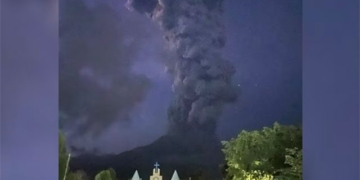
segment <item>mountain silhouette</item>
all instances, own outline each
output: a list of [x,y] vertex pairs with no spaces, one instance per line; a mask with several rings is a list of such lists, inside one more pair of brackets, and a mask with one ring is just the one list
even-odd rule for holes
[[187,138],[167,135],[161,137],[151,144],[146,146],[139,147],[116,155],[101,155],[85,154],[71,159],[70,166],[70,170],[84,170],[89,176],[93,177],[102,170],[112,168],[116,171],[118,179],[130,179],[137,169],[141,178],[146,179],[152,174],[153,166],[155,162],[159,162],[162,175],[164,179],[170,179],[173,174],[174,170],[176,170],[181,179],[191,177],[199,176],[201,175],[207,177],[208,180],[216,180],[221,179],[219,164],[223,163],[224,157],[220,149],[221,148],[220,143],[216,138],[208,138],[207,141],[199,142],[199,139],[195,137],[191,139]]

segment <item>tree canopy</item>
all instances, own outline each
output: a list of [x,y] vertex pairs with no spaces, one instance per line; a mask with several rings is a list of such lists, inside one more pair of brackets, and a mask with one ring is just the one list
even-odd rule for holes
[[78,170],[80,171],[72,172],[68,173],[66,180],[90,180],[90,179],[84,171]]
[[59,180],[63,180],[65,175],[68,172],[64,172],[66,171],[66,166],[68,165],[68,161],[69,155],[66,150],[66,142],[65,137],[63,133],[59,131]]
[[109,170],[106,170],[102,171],[95,176],[95,180],[113,180],[111,176],[111,172]]
[[260,131],[257,130],[248,132],[249,131],[243,131],[236,137],[227,142],[228,141],[223,142],[224,147],[223,151],[228,165],[227,170],[228,174],[234,179],[239,180],[276,180],[284,178],[287,179],[300,179],[302,172],[301,166],[302,154],[302,132],[301,127],[293,126],[285,126],[275,123],[272,128],[265,127]]
[[110,174],[111,180],[116,180],[116,173],[114,169],[113,168],[109,168],[108,170]]

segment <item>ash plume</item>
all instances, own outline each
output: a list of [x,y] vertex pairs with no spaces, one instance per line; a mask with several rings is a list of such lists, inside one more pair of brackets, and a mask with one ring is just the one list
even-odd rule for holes
[[94,9],[88,8],[84,2],[79,0],[77,1],[67,0],[60,3],[60,59],[59,63],[60,69],[59,91],[60,125],[65,131],[70,133],[71,139],[88,136],[93,137],[102,133],[110,126],[116,122],[120,121],[125,122],[129,121],[131,110],[144,99],[151,83],[149,79],[145,76],[136,74],[131,71],[132,65],[136,58],[137,50],[147,34],[143,31],[134,31],[133,28],[129,29],[120,27],[121,23],[131,27],[132,23],[120,17],[118,13],[106,5],[100,5]]
[[222,18],[222,4],[223,0],[128,0],[126,5],[129,10],[135,10],[140,13],[148,15],[152,20],[158,23],[170,48],[177,56],[171,60],[172,66],[167,67],[168,72],[172,75],[173,79],[172,89],[175,94],[175,100],[168,109],[168,118],[170,122],[170,126],[169,133],[180,134],[184,134],[192,130],[214,134],[217,122],[222,112],[223,106],[227,103],[234,102],[237,98],[237,91],[231,83],[231,77],[235,72],[234,67],[226,60],[222,56],[222,48],[224,47],[226,40]]

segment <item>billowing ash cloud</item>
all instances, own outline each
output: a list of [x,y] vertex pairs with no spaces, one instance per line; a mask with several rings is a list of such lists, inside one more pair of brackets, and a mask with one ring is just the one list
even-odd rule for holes
[[171,50],[176,54],[176,58],[172,59],[174,65],[166,68],[173,76],[173,84],[172,88],[177,98],[168,110],[168,116],[171,126],[169,132],[174,133],[182,133],[190,129],[203,130],[213,133],[216,126],[216,122],[220,115],[225,104],[236,100],[237,96],[237,91],[231,84],[231,77],[235,72],[234,67],[226,60],[222,56],[222,48],[224,47],[226,39],[224,31],[224,26],[221,19],[222,15],[222,0],[128,0],[126,5],[130,10],[134,10],[147,15],[152,19],[159,24],[165,35],[164,36]]
[[75,1],[69,0],[67,1],[61,1],[60,12],[60,59],[59,63],[60,69],[60,82],[59,86],[60,90],[59,104],[60,112],[60,121],[62,128],[71,133],[71,137],[79,137],[89,135],[96,135],[101,133],[114,123],[120,121],[128,121],[131,111],[137,104],[143,100],[151,83],[145,76],[134,74],[131,70],[133,62],[135,61],[137,50],[144,39],[145,34],[141,31],[134,32],[133,28],[127,30],[123,28],[119,28],[119,24],[133,25],[125,19],[121,19],[115,11],[107,6],[101,5],[93,9],[87,8],[83,2],[79,0]]

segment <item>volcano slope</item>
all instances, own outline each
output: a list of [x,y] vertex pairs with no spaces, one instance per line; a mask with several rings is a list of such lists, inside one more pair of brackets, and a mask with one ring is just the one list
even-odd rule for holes
[[220,147],[220,143],[214,138],[207,138],[207,141],[203,141],[203,143],[198,143],[191,140],[176,136],[167,135],[161,137],[151,144],[146,146],[136,148],[130,151],[115,155],[100,155],[85,154],[71,159],[70,166],[71,171],[80,170],[84,170],[89,176],[93,177],[102,170],[112,168],[116,171],[118,179],[129,179],[137,169],[141,177],[149,177],[152,173],[154,163],[159,161],[160,165],[161,173],[165,179],[170,179],[175,169],[181,178],[185,178],[198,176],[202,173],[208,180],[215,179],[221,179],[221,176],[219,166],[223,161],[223,156]]

